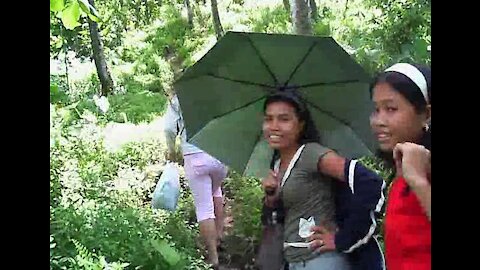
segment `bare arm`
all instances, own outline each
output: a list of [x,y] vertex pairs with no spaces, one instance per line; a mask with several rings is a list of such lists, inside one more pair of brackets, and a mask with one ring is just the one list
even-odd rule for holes
[[340,200],[336,202],[337,206],[342,205],[341,209],[349,209],[338,214],[342,216],[341,226],[335,231],[331,231],[325,228],[320,227],[314,228],[315,233],[310,240],[314,240],[311,245],[312,250],[320,247],[319,251],[337,250],[342,252],[349,253],[369,242],[374,232],[377,225],[374,217],[381,213],[384,200],[383,191],[385,187],[385,182],[376,173],[354,160],[350,160],[340,156],[334,152],[329,152],[318,160],[318,169],[322,173],[338,180],[336,189],[337,195]]
[[166,113],[165,111],[164,118],[164,132],[168,153],[171,154],[174,152],[175,146],[175,142],[177,134],[177,126],[176,126],[178,115],[173,109],[171,104],[169,103],[168,102]]
[[400,143],[396,145],[393,152],[398,174],[402,175],[405,180],[419,199],[420,203],[429,219],[431,221],[431,183],[430,179],[431,165],[431,152],[423,146],[408,142],[406,143]]
[[422,207],[425,211],[427,215],[429,220],[431,221],[431,186],[427,179],[419,179],[415,180],[413,179],[409,181],[414,181],[418,183],[419,184],[412,185],[411,187],[413,191],[416,195],[419,200]]
[[330,151],[320,158],[318,162],[318,167],[319,171],[326,175],[327,175],[336,179],[337,180],[341,181],[345,181],[345,175],[344,170],[346,159],[343,157],[332,151]]

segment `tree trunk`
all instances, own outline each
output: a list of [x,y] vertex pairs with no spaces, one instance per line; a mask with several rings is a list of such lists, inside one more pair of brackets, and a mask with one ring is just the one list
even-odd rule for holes
[[190,2],[190,0],[185,0],[185,4],[187,9],[188,21],[189,26],[192,30],[193,26],[193,12]]
[[[68,55],[68,49],[67,42],[65,38],[63,38],[62,41],[63,42],[62,46],[65,53],[65,57],[64,61],[65,65],[65,72],[66,78],[67,90],[70,91],[69,77],[68,64],[69,66]],[[64,32],[65,26],[64,28],[63,24],[59,24],[61,25],[60,27],[61,35],[65,37]],[[59,23],[61,23],[60,19],[58,19]],[[60,50],[59,53],[60,55]]]
[[347,10],[348,8],[348,4],[349,0],[346,0],[345,7],[343,14],[343,19],[345,19]]
[[65,50],[65,57],[64,61],[65,65],[65,72],[66,78],[67,90],[70,91],[69,76],[68,65],[69,67],[68,54],[68,50]]
[[316,4],[315,0],[309,0],[309,4],[310,8],[311,11],[310,16],[313,21],[317,22],[318,18],[318,8]]
[[[107,96],[113,89],[113,81],[110,74],[107,66],[103,48],[103,46],[97,23],[88,18],[89,29],[93,53],[93,58],[96,66],[97,72],[101,85],[101,91],[102,95]],[[88,0],[88,1],[94,8],[94,0]]]
[[143,0],[143,4],[145,8],[145,20],[146,24],[150,24],[151,20],[150,11],[149,6],[147,0]]
[[223,29],[220,21],[219,12],[218,14],[217,0],[211,0],[211,5],[213,22],[215,31],[216,32],[217,40],[221,38],[223,35]]
[[140,6],[141,6],[140,2],[141,0],[139,1],[134,1],[135,16],[135,20],[134,22],[135,28],[138,28],[139,26],[139,22],[141,19],[141,10]]
[[290,0],[291,14],[294,31],[295,34],[304,35],[313,35],[312,25],[310,15],[310,11],[308,3],[309,0]]
[[283,3],[285,8],[288,13],[290,13],[290,5],[289,0],[283,0]]

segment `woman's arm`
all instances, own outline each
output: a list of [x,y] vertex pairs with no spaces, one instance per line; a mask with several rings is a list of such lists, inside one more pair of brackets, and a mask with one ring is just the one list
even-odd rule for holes
[[318,168],[320,172],[334,178],[339,181],[336,188],[337,195],[341,195],[341,200],[337,200],[337,209],[344,209],[344,211],[337,213],[337,222],[340,226],[338,231],[332,232],[320,227],[314,228],[317,233],[312,236],[310,240],[314,240],[311,247],[315,249],[320,247],[320,251],[330,250],[334,249],[348,253],[365,244],[370,240],[376,229],[377,224],[375,218],[376,214],[381,212],[385,200],[383,192],[386,185],[382,178],[372,171],[356,161],[347,159],[333,152],[329,152],[318,160]]
[[393,152],[397,170],[397,174],[402,175],[405,180],[415,193],[428,217],[431,221],[431,181],[430,177],[431,165],[431,152],[423,146],[408,142],[406,143],[400,143],[396,145]]
[[431,222],[431,186],[427,179],[426,178],[422,179],[413,179],[407,180],[411,182],[416,182],[416,184],[412,185],[411,186],[411,187],[413,191],[416,195],[419,200],[421,205],[426,213],[427,217]]
[[175,145],[176,137],[178,134],[178,129],[177,124],[179,116],[177,112],[172,108],[172,104],[168,101],[167,108],[167,109],[164,115],[164,132],[166,143],[168,154],[169,156],[173,154],[175,151]]
[[340,181],[345,181],[345,173],[344,169],[346,160],[345,158],[332,151],[329,151],[319,159],[318,164],[318,169],[320,172],[333,178]]

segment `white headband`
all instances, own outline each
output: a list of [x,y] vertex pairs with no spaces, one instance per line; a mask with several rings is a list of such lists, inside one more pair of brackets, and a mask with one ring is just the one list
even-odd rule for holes
[[385,70],[385,72],[389,72],[391,71],[400,73],[406,76],[410,79],[418,86],[422,93],[427,104],[429,103],[428,93],[427,86],[427,82],[424,76],[417,68],[412,65],[405,63],[398,63],[394,65]]

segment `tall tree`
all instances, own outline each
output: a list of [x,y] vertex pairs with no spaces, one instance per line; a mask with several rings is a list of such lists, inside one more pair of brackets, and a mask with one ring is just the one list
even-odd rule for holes
[[348,10],[348,6],[349,0],[346,0],[345,5],[344,11],[343,14],[343,19],[345,19],[347,10]]
[[217,4],[217,0],[211,0],[212,17],[213,19],[214,28],[216,33],[217,39],[220,39],[223,35],[223,30],[220,19]]
[[145,20],[146,24],[150,24],[151,22],[151,18],[152,20],[150,12],[149,3],[148,4],[147,0],[142,0],[143,5],[145,9],[144,11],[145,13]]
[[313,35],[313,31],[312,26],[310,15],[309,0],[290,0],[290,4],[292,21],[294,30],[294,33],[302,35]]
[[318,19],[318,8],[316,4],[315,0],[309,0],[309,4],[311,12],[310,15],[311,19],[316,22]]
[[288,13],[290,13],[290,5],[289,0],[283,0],[283,3],[285,8]]
[[190,28],[193,28],[193,10],[191,5],[190,0],[185,0],[185,5],[187,10],[188,22]]
[[[92,48],[93,53],[93,57],[97,71],[98,76],[101,84],[101,93],[105,96],[109,94],[113,89],[113,81],[109,72],[104,53],[103,46],[100,33],[99,32],[97,23],[88,18],[88,22]],[[94,0],[88,0],[89,4],[94,8]]]

